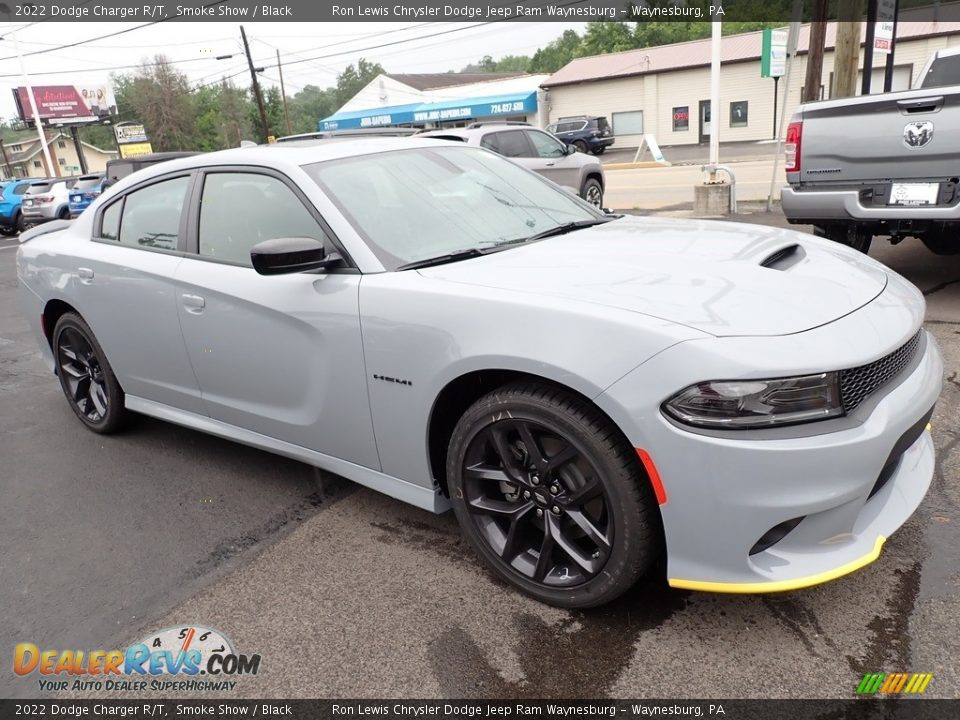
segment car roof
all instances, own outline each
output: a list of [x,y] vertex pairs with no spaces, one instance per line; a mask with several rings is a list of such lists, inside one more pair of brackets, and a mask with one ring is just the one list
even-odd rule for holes
[[128,186],[150,178],[174,172],[214,166],[235,165],[240,166],[247,165],[280,169],[300,167],[316,163],[390,151],[434,147],[449,147],[449,143],[441,140],[422,139],[414,137],[381,137],[345,140],[331,143],[288,143],[236,148],[207,153],[196,154],[150,165],[121,179],[111,188],[121,191]]

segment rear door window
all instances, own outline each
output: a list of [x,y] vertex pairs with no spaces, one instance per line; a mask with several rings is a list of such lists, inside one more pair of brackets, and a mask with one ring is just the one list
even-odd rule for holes
[[481,146],[491,149],[506,157],[536,157],[536,154],[522,131],[518,130],[511,130],[491,134],[484,137]]
[[126,195],[118,239],[121,244],[141,248],[152,248],[171,251],[177,249],[181,214],[190,177],[184,176],[153,184]]

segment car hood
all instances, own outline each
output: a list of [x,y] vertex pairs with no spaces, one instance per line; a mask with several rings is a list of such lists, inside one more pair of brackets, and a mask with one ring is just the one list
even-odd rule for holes
[[793,231],[729,222],[630,217],[477,258],[419,270],[422,275],[433,279],[604,305],[667,320],[718,336],[792,334],[827,324],[856,310],[880,295],[888,279],[881,265],[843,247]]

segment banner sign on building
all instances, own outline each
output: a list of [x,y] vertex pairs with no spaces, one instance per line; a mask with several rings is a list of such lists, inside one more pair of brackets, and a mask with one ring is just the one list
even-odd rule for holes
[[877,8],[877,21],[874,28],[874,52],[890,54],[892,47],[894,32],[894,23],[896,8],[896,0],[879,0]]
[[119,145],[120,157],[124,159],[138,157],[151,154],[153,153],[152,146],[148,141],[143,143],[128,143]]
[[786,68],[788,33],[787,29],[768,29],[762,31],[761,77],[779,78],[785,74]]
[[[53,126],[77,123],[91,123],[104,120],[117,113],[116,103],[110,88],[105,85],[58,85],[56,86],[33,86],[33,95],[41,122],[44,126]],[[13,92],[15,102],[20,119],[27,124],[33,124],[34,119],[29,96],[26,87],[18,87]]]

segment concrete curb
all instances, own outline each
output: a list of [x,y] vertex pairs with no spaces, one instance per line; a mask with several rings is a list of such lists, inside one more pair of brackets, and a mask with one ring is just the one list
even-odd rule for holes
[[660,167],[670,167],[672,164],[668,162],[646,161],[641,162],[613,163],[603,164],[603,170],[617,170],[642,169]]

